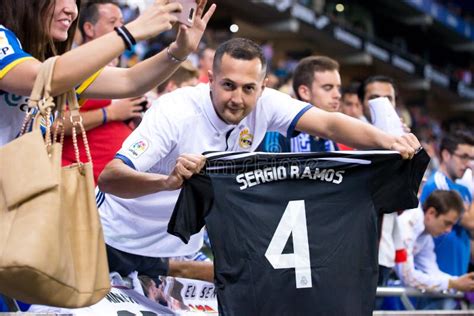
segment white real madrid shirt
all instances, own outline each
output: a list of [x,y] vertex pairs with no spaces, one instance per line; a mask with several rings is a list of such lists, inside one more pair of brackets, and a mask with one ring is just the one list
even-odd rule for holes
[[[158,173],[167,175],[171,173],[180,154],[190,153],[199,154],[208,151],[253,151],[259,145],[267,131],[277,131],[286,136],[291,136],[298,119],[312,106],[270,88],[265,89],[254,110],[237,125],[228,125],[218,117],[211,101],[208,84],[201,84],[196,87],[186,87],[160,97],[146,113],[139,127],[126,139],[116,157],[137,171]],[[202,247],[202,232],[191,237],[189,243],[185,244],[178,238],[167,233],[167,226],[180,191],[180,190],[159,192],[133,199],[123,199],[113,195],[98,192],[97,197],[106,243],[115,248],[129,253],[153,257],[169,257],[187,255],[197,252]]]

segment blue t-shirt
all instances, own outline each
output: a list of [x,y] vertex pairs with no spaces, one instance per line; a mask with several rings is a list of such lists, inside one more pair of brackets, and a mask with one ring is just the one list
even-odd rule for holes
[[336,143],[331,140],[317,138],[302,132],[293,137],[285,137],[277,132],[267,132],[264,139],[257,149],[259,151],[276,153],[287,152],[323,152],[338,151],[339,149]]
[[[435,250],[439,267],[442,271],[455,276],[460,276],[467,273],[470,260],[470,236],[468,231],[457,222],[450,233],[434,238],[435,244]],[[472,195],[466,187],[454,182],[441,172],[437,171],[430,177],[424,186],[419,202],[423,203],[432,192],[437,189],[448,190],[455,190],[460,194],[464,202],[468,204],[472,203]]]

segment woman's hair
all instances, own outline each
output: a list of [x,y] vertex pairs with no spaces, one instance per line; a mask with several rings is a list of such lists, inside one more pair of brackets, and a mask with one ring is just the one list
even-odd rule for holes
[[[49,9],[54,10],[56,0],[0,0],[0,24],[4,26],[14,33],[19,39],[24,51],[30,54],[34,57],[42,61],[54,55],[62,54],[71,48],[77,26],[78,20],[73,21],[68,31],[68,40],[61,42],[56,42],[47,34],[52,20],[52,16],[48,16]],[[81,0],[75,0],[79,11],[80,9]]]

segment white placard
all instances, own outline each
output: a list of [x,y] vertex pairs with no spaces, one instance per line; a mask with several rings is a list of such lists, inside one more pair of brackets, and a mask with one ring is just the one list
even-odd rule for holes
[[403,130],[402,123],[399,116],[396,112],[394,107],[387,97],[380,97],[368,101],[369,107],[371,112],[372,124],[378,128],[390,134],[399,136],[405,134]]

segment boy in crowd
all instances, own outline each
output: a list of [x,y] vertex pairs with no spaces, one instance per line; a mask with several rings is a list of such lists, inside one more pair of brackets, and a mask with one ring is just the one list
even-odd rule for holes
[[[293,75],[293,89],[296,96],[299,100],[309,103],[315,107],[328,112],[335,112],[339,111],[341,95],[340,91],[341,87],[341,80],[339,72],[339,64],[334,60],[325,56],[310,56],[301,60],[298,64]],[[268,132],[258,150],[269,152],[324,152],[338,150],[337,144],[332,140],[319,137],[315,137],[303,132],[296,135],[290,135],[286,137],[276,132]]]
[[468,273],[458,277],[451,275],[440,270],[436,260],[433,238],[451,232],[453,226],[459,219],[464,209],[463,201],[457,191],[435,190],[430,195],[424,202],[422,207],[406,211],[399,216],[399,221],[402,232],[402,237],[407,255],[406,260],[397,264],[395,268],[398,276],[405,285],[423,290],[434,291],[442,291],[450,289],[462,291],[470,291],[474,290],[474,273]]

